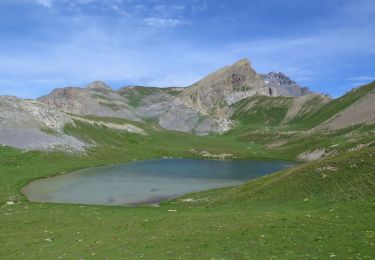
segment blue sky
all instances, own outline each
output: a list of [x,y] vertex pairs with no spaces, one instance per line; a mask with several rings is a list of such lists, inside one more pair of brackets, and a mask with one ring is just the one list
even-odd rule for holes
[[334,0],[324,1],[302,0],[115,0],[0,0],[0,95],[15,95],[27,98],[33,98],[46,94],[55,87],[70,86],[84,86],[93,80],[104,80],[115,88],[133,84],[156,86],[188,86],[212,71],[245,57],[250,59],[255,70],[261,73],[272,71],[282,71],[302,85],[308,86],[315,91],[328,93],[336,97],[356,86],[375,80],[375,0]]

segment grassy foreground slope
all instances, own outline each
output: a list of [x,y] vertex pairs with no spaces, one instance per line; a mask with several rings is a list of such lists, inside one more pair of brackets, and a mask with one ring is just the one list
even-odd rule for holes
[[[221,189],[188,195],[189,203],[180,198],[163,204],[158,208],[143,207],[137,208],[46,204],[38,203],[29,203],[20,197],[20,203],[13,205],[1,204],[0,209],[1,232],[0,237],[2,244],[0,252],[3,259],[117,259],[121,258],[134,259],[193,259],[199,257],[203,259],[288,258],[355,258],[364,259],[374,257],[375,195],[375,147],[370,147],[362,150],[343,154],[337,157],[305,165],[253,181],[240,187]],[[75,167],[88,166],[91,162],[61,154],[23,153],[5,148],[1,148],[2,159],[1,164],[1,201],[7,201],[20,194],[18,188],[28,178],[46,175],[58,171],[68,171]],[[19,174],[27,176],[20,180]]]
[[[160,208],[142,207],[136,208],[28,203],[18,190],[32,179],[70,171],[80,168],[129,160],[165,156],[199,157],[199,154],[192,153],[190,149],[206,150],[212,153],[230,152],[243,158],[253,157],[257,150],[270,157],[275,157],[279,154],[266,149],[259,142],[253,144],[223,136],[199,137],[156,129],[139,124],[149,135],[143,136],[126,133],[102,127],[94,127],[81,123],[75,128],[67,128],[66,131],[97,143],[103,141],[99,146],[88,149],[86,153],[81,155],[60,153],[24,152],[0,146],[0,203],[1,240],[0,254],[2,259],[211,259],[240,259],[255,258],[259,259],[282,258],[353,258],[366,259],[375,257],[374,231],[375,221],[375,145],[349,152],[347,147],[343,147],[340,155],[317,162],[307,164],[250,182],[240,187],[214,190],[185,196],[186,201],[182,198],[162,204]],[[13,205],[6,205],[7,201],[18,201]],[[368,137],[362,141],[367,143],[372,137]],[[289,153],[286,146],[284,153]]]

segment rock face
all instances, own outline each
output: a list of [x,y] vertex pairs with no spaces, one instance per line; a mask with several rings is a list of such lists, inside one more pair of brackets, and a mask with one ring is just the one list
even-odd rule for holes
[[68,113],[80,115],[93,115],[107,117],[115,117],[124,118],[135,121],[142,121],[141,117],[134,108],[128,105],[128,100],[115,92],[108,86],[105,83],[97,81],[90,84],[84,89],[76,87],[58,88],[52,91],[49,95],[40,98],[37,100],[51,107],[61,110]]
[[317,149],[313,151],[308,151],[303,153],[299,155],[298,155],[297,159],[301,161],[305,161],[306,162],[318,160],[323,158],[329,155],[329,152],[324,148],[320,148],[322,149]]
[[272,96],[292,96],[296,97],[300,96],[304,96],[313,93],[306,87],[302,87],[298,85],[295,81],[293,81],[284,74],[280,72],[274,73],[276,72],[269,72],[271,73],[261,75],[266,85],[269,89],[269,95]]
[[30,126],[37,126],[41,128],[49,128],[57,132],[62,132],[64,125],[69,123],[73,123],[73,121],[69,116],[62,112],[58,110],[52,108],[42,103],[32,100],[25,100],[10,96],[0,96],[0,115],[1,119],[0,124],[2,127],[6,126],[18,128],[24,128]]
[[132,99],[136,101],[134,105],[139,113],[145,119],[153,119],[157,121],[161,127],[171,130],[194,133],[200,135],[206,135],[210,133],[221,133],[229,129],[223,125],[217,125],[213,123],[212,127],[203,127],[208,121],[213,122],[217,120],[212,117],[204,114],[198,109],[188,104],[181,99],[179,95],[183,92],[183,88],[169,88],[165,89],[161,88],[150,88],[129,87],[118,90],[118,92],[127,97],[131,101]]
[[112,88],[104,82],[102,81],[96,81],[91,83],[85,88],[89,89],[94,90],[101,92],[107,93],[113,90],[112,89]]
[[226,96],[225,99],[226,102],[229,106],[238,102],[249,97],[256,95],[256,91],[254,90],[251,90],[247,91],[240,91],[234,92]]
[[251,67],[249,60],[243,59],[228,67],[225,67],[209,75],[203,79],[184,90],[181,96],[184,101],[197,108],[205,113],[217,112],[221,110],[222,108],[255,94],[262,95],[267,95],[268,91],[266,85],[262,79]]
[[20,99],[15,97],[4,96],[0,97],[0,144],[11,146],[26,150],[35,149],[47,150],[52,149],[60,149],[68,151],[74,151],[81,150],[87,145],[77,139],[63,133],[63,128],[65,124],[73,124],[71,117],[60,111],[52,108],[46,105],[36,101]]

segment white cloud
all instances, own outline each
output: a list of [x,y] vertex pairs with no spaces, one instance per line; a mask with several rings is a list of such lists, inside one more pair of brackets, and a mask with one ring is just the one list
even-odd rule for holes
[[143,20],[143,24],[152,27],[166,28],[167,27],[175,27],[183,25],[185,25],[188,23],[185,21],[180,19],[168,18],[149,17],[144,19]]
[[359,76],[355,77],[349,78],[350,81],[370,81],[375,80],[375,77],[369,76]]
[[37,0],[36,3],[48,8],[52,8],[53,4],[53,1],[55,0]]
[[[218,68],[244,57],[250,58],[257,72],[281,71],[300,83],[314,88],[321,80],[328,86],[340,86],[344,80],[346,86],[372,80],[374,75],[370,68],[357,74],[354,69],[352,74],[339,75],[336,71],[349,71],[350,67],[361,66],[353,57],[373,57],[375,50],[375,32],[372,26],[358,26],[350,19],[348,25],[338,27],[334,24],[330,26],[323,23],[318,30],[280,37],[264,34],[257,38],[252,35],[239,39],[235,37],[216,42],[212,41],[208,44],[198,38],[186,39],[178,34],[171,35],[170,29],[186,25],[198,25],[188,13],[207,9],[207,4],[196,7],[189,4],[172,6],[166,5],[141,5],[142,0],[28,0],[46,7],[53,7],[56,12],[52,17],[69,35],[62,33],[45,43],[39,39],[25,42],[24,50],[29,51],[21,53],[16,49],[2,49],[0,56],[0,94],[11,93],[33,97],[47,92],[54,87],[68,85],[83,85],[98,78],[117,84],[136,84],[158,86],[167,86],[174,85],[185,86],[193,83]],[[91,14],[90,10],[118,13],[127,11],[129,15],[109,16],[105,19]],[[78,11],[67,13],[63,11],[72,3]],[[206,1],[201,0],[188,0],[197,5]],[[51,32],[59,32],[59,26],[55,27]],[[32,88],[39,91],[33,93]],[[151,0],[156,4],[158,0]],[[336,91],[343,91],[344,87]]]

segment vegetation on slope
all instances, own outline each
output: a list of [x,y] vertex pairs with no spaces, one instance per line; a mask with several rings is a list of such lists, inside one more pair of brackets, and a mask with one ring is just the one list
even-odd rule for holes
[[280,124],[285,117],[290,106],[292,102],[292,98],[288,97],[275,97],[258,96],[243,100],[237,103],[234,108],[235,112],[232,116],[232,119],[237,120],[242,124],[251,125],[255,127],[265,127],[276,126]]
[[344,110],[375,89],[375,82],[355,89],[343,96],[327,103],[324,97],[318,95],[308,100],[300,107],[298,112],[290,118],[287,118],[288,111],[293,110],[293,99],[289,97],[277,97],[257,96],[248,98],[237,103],[232,108],[234,112],[231,119],[236,120],[240,123],[239,128],[246,131],[254,129],[274,128],[287,130],[300,131],[304,131],[309,130],[321,124],[327,120],[334,117],[338,113]]
[[180,92],[174,88],[163,88],[151,87],[136,86],[132,87],[126,87],[119,90],[118,93],[123,96],[128,98],[128,103],[130,106],[137,107],[142,103],[143,99],[153,94],[160,93],[166,93],[173,96],[177,96]]
[[149,95],[160,92],[162,91],[158,88],[152,87],[135,86],[133,87],[127,87],[119,90],[119,94],[128,98],[128,102],[130,106],[137,107],[141,104],[142,100]]
[[310,129],[318,125],[331,118],[339,112],[350,106],[361,98],[369,93],[374,90],[375,86],[375,82],[370,83],[370,84],[354,89],[343,96],[332,101],[319,109],[315,113],[303,115],[290,121],[289,124],[296,129]]
[[[375,148],[373,146],[316,162],[307,164],[253,181],[239,187],[220,189],[194,194],[162,204],[160,208],[144,207],[135,208],[28,203],[19,193],[19,188],[32,179],[117,160],[128,160],[141,154],[123,154],[123,159],[113,151],[107,151],[79,156],[59,153],[24,152],[4,147],[0,148],[1,157],[0,172],[1,176],[0,209],[0,219],[2,226],[0,236],[2,243],[0,251],[3,259],[78,258],[113,259],[123,258],[132,259],[150,259],[161,258],[165,259],[228,258],[328,258],[334,256],[338,258],[374,258],[375,194]],[[13,205],[6,205],[5,201],[17,201],[21,202]]]
[[375,198],[375,143],[371,148],[358,151],[345,152],[341,155],[319,161],[309,163],[252,181],[244,185],[226,192],[221,192],[219,196],[215,196],[213,200],[215,204],[235,203],[268,203],[272,204],[304,200],[326,200],[332,203],[345,200]]

